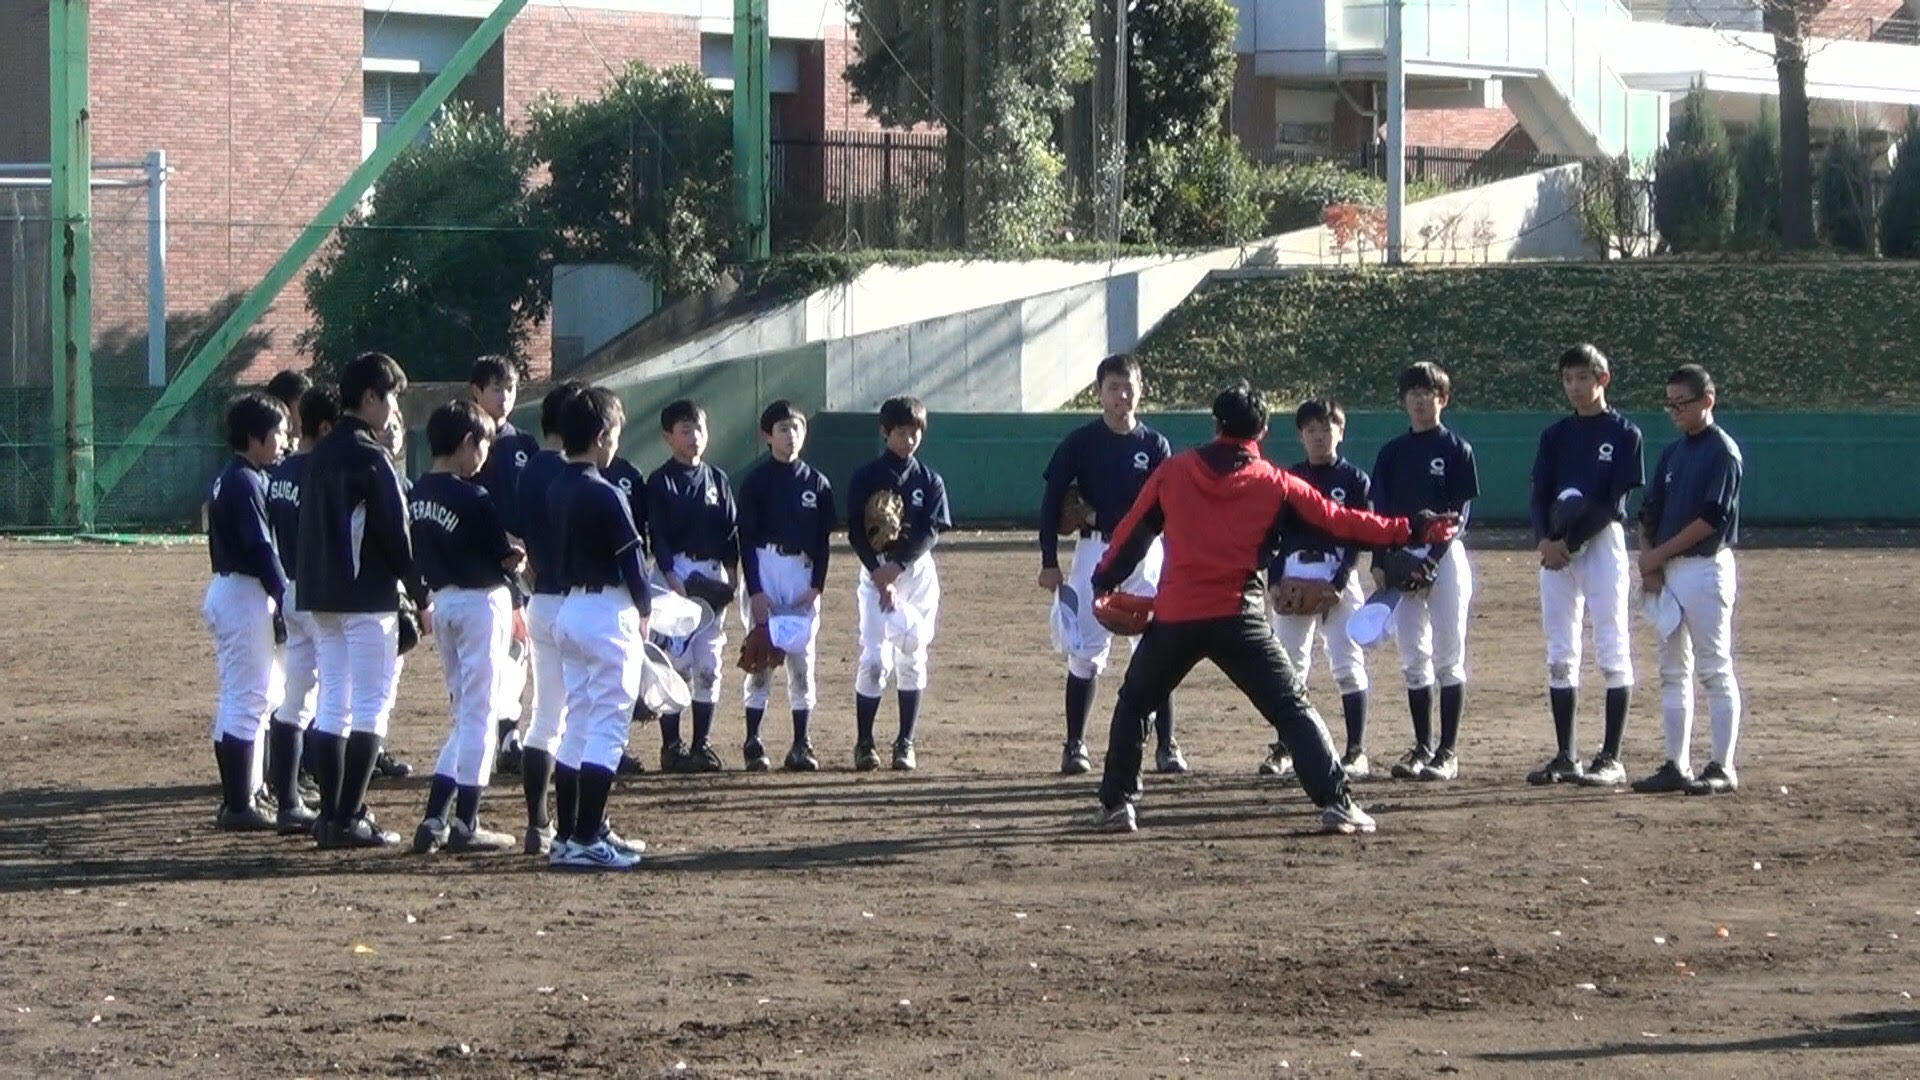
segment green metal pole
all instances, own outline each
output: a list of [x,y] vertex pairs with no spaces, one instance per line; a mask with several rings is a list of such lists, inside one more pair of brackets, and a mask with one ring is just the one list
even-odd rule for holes
[[89,124],[88,0],[53,0],[50,10],[51,185],[50,190],[52,302],[54,307],[51,322],[53,412],[60,450],[54,469],[54,516],[59,525],[88,530],[94,523],[93,393],[91,363],[91,158]]
[[217,369],[226,356],[359,201],[361,197],[425,127],[433,115],[502,35],[529,0],[501,0],[364,162],[354,172],[216,332],[182,369],[97,475],[102,498],[126,476],[132,465]]
[[733,117],[736,206],[739,221],[747,236],[748,260],[764,260],[770,257],[770,205],[768,161],[771,141],[769,69],[770,37],[767,0],[735,0],[733,47]]

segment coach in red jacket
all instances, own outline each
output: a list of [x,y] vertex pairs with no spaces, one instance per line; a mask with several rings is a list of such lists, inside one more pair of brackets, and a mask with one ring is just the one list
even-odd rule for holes
[[1457,528],[1454,518],[1424,512],[1411,520],[1348,509],[1321,496],[1309,484],[1262,459],[1258,442],[1267,432],[1267,410],[1260,394],[1243,382],[1222,392],[1212,404],[1217,436],[1210,444],[1175,456],[1155,471],[1114,533],[1109,550],[1091,579],[1095,594],[1111,592],[1125,582],[1156,536],[1164,535],[1165,562],[1153,618],[1129,664],[1113,715],[1100,798],[1099,827],[1106,831],[1133,832],[1147,719],[1153,704],[1165,699],[1202,658],[1213,661],[1254,704],[1294,755],[1300,782],[1322,812],[1322,825],[1332,833],[1372,832],[1375,821],[1353,803],[1324,724],[1305,696],[1305,686],[1274,639],[1267,617],[1262,568],[1286,530],[1314,529],[1338,541],[1375,548],[1445,542]]

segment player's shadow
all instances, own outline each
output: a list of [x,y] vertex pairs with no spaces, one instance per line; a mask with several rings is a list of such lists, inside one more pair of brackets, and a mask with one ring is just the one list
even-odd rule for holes
[[1497,1063],[1519,1063],[1538,1064],[1587,1061],[1623,1057],[1661,1057],[1739,1053],[1764,1053],[1776,1051],[1869,1049],[1920,1044],[1920,1011],[1911,1010],[1852,1014],[1838,1018],[1836,1026],[1820,1030],[1746,1039],[1683,1042],[1655,1041],[1611,1044],[1593,1047],[1481,1053],[1475,1056],[1480,1060]]

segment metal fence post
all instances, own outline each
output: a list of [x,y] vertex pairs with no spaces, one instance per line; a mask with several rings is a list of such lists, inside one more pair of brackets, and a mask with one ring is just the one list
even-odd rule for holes
[[146,157],[148,221],[148,386],[163,387],[167,381],[166,270],[167,236],[167,167],[165,150],[153,150]]

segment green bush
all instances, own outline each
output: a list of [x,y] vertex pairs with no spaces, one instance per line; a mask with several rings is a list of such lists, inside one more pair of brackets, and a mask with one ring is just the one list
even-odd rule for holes
[[1845,251],[1872,254],[1874,247],[1874,233],[1870,169],[1864,149],[1854,132],[1843,130],[1831,140],[1823,157],[1818,184],[1818,219],[1822,237],[1828,244]]
[[1700,91],[1689,94],[1670,132],[1668,145],[1658,153],[1654,186],[1655,225],[1668,246],[1676,252],[1711,252],[1725,249],[1733,231],[1736,207],[1735,169],[1725,129]]
[[1920,258],[1920,122],[1911,119],[1898,147],[1897,158],[1880,218],[1880,240],[1882,253],[1891,258]]
[[1746,249],[1771,249],[1777,246],[1781,236],[1780,152],[1777,110],[1769,98],[1762,101],[1758,126],[1741,140],[1736,151],[1737,192],[1734,231],[1735,244]]
[[1129,206],[1138,208],[1144,221],[1128,221],[1133,230],[1145,224],[1145,235],[1128,237],[1179,245],[1228,245],[1246,242],[1261,236],[1265,219],[1259,199],[1259,170],[1244,157],[1235,138],[1215,134],[1187,144],[1149,146],[1129,176]]
[[[1258,169],[1257,193],[1265,218],[1264,235],[1274,235],[1321,225],[1326,207],[1340,203],[1383,208],[1386,201],[1386,182],[1359,170],[1328,160],[1273,163]],[[1406,199],[1410,203],[1447,193],[1448,187],[1435,179],[1408,183]]]

